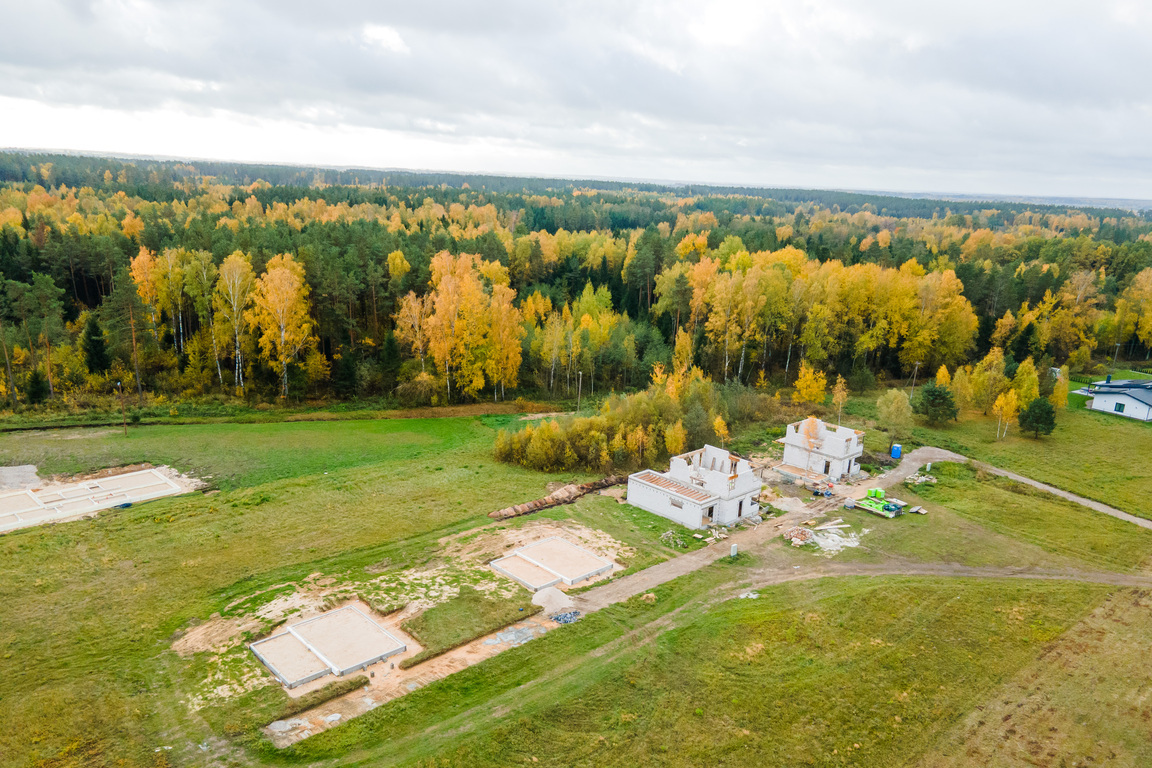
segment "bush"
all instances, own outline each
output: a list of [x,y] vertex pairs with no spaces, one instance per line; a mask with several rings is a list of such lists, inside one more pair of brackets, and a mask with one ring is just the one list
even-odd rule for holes
[[400,385],[396,390],[397,396],[401,403],[407,407],[419,407],[431,405],[438,390],[438,383],[428,372],[422,372],[411,380]]
[[868,368],[857,368],[851,372],[847,379],[850,390],[855,393],[862,394],[877,388],[877,381],[875,376]]

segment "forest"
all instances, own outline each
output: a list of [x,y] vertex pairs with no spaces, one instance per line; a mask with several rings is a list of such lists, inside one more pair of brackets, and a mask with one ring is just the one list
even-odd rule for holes
[[153,399],[238,398],[251,403],[375,397],[417,406],[523,396],[567,399],[646,389],[668,372],[696,369],[713,382],[772,391],[795,386],[802,372],[843,378],[854,392],[884,380],[965,367],[998,352],[1008,381],[1027,360],[1049,392],[1048,371],[1066,365],[1075,373],[1149,358],[1152,348],[1152,221],[1133,212],[1010,203],[962,203],[815,191],[700,187],[104,158],[8,152],[0,154],[0,339],[4,360],[0,386],[7,409],[78,407],[112,396],[120,385],[139,404]]

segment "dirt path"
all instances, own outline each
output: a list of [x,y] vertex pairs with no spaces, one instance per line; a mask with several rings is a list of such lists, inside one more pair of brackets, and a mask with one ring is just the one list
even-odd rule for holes
[[981,566],[968,566],[951,563],[922,563],[896,560],[878,564],[821,562],[813,567],[761,568],[750,572],[748,583],[750,587],[764,587],[787,582],[833,577],[856,576],[905,576],[971,578],[999,578],[1070,581],[1124,587],[1152,587],[1152,574],[1127,574],[1104,571],[1089,571],[1074,569],[1046,569]]
[[1132,515],[1110,506],[1000,468],[964,456],[944,449],[926,446],[913,450],[907,454],[896,468],[877,478],[875,484],[886,488],[901,482],[917,472],[924,464],[932,462],[950,461],[963,463],[970,462],[972,466],[998,476],[1002,476],[1052,494],[1094,510],[1134,524],[1152,531],[1152,521]]

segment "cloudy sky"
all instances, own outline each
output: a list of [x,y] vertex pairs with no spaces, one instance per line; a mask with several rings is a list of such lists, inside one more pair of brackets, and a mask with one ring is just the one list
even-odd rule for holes
[[1144,0],[970,0],[964,3],[858,0],[586,2],[403,2],[316,0],[0,0],[7,33],[0,47],[0,145],[257,161],[882,190],[1152,198],[1152,4]]

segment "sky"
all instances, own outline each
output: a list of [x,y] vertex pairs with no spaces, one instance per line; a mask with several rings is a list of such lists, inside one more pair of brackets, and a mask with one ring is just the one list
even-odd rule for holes
[[1152,44],[1152,3],[1141,0],[970,0],[964,3],[854,0],[523,2],[412,2],[284,0],[0,0],[8,33],[0,47],[0,146],[265,162],[555,176],[916,192],[1152,198]]

